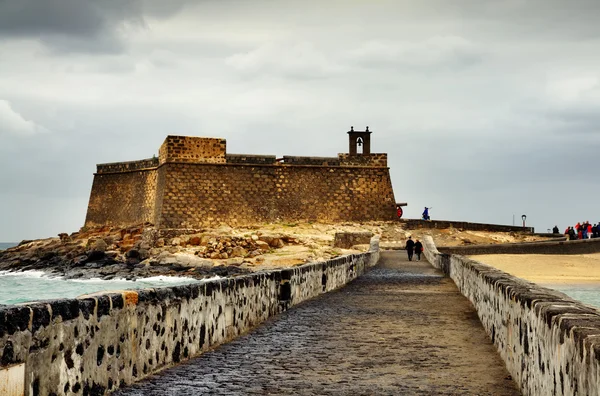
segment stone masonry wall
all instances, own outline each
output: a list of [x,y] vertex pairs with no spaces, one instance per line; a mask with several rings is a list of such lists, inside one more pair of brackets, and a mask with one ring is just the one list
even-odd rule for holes
[[166,169],[161,214],[158,222],[161,228],[194,228],[222,223],[236,226],[278,221],[319,221],[324,222],[347,221],[395,220],[395,204],[388,168],[348,167],[324,167],[287,165],[269,166],[224,166],[220,165],[168,163],[164,165]]
[[155,213],[157,186],[157,170],[143,170],[108,174],[98,173],[94,177],[86,219],[85,225],[94,227],[103,225],[124,226],[148,222],[155,223]]
[[186,136],[168,136],[160,148],[159,153],[160,163],[171,162],[206,163],[226,163],[226,140],[218,138],[202,138]]
[[126,172],[138,170],[142,170],[155,169],[159,164],[159,159],[155,157],[156,158],[151,158],[137,161],[119,162],[115,163],[99,164],[97,166],[97,173],[105,173]]
[[464,230],[498,232],[519,232],[534,233],[534,227],[526,227],[506,225],[475,223],[460,221],[436,220],[426,221],[418,219],[400,219],[400,222],[404,224],[405,229],[439,229],[454,228]]
[[299,156],[283,156],[283,160],[285,164],[300,165],[307,165],[330,166],[339,166],[340,162],[338,158],[334,157],[321,157]]
[[600,311],[578,302],[559,292],[536,285],[476,261],[457,255],[452,256],[438,252],[430,236],[424,238],[424,252],[429,262],[452,278],[460,290],[473,304],[484,327],[505,362],[510,373],[519,386],[524,395],[597,395],[600,391]]
[[240,154],[226,154],[226,162],[229,164],[276,164],[276,156],[272,155],[262,155]]
[[507,244],[458,246],[448,247],[441,247],[437,250],[444,253],[466,255],[499,254],[538,254],[561,255],[576,255],[600,253],[600,239],[566,241],[564,237],[560,237],[550,241]]
[[324,262],[183,286],[89,295],[79,298],[0,307],[0,378],[7,378],[7,387],[24,389],[24,395],[101,395],[140,380],[159,370],[198,355],[220,344],[239,336],[270,317],[308,299],[343,286],[360,275],[379,258],[378,240],[374,238],[369,253],[345,256]]
[[278,162],[275,156],[239,154],[226,154],[226,139],[177,136],[168,136],[160,148],[158,157],[140,161],[100,164],[94,178],[85,226],[92,227],[107,225],[126,226],[149,222],[161,228],[182,228],[209,227],[221,224],[238,225],[250,225],[265,222],[289,221],[319,221],[324,222],[396,220],[395,201],[385,154],[355,155],[341,154],[337,157],[315,157],[283,156],[283,162]]
[[366,155],[353,155],[345,153],[340,153],[342,154],[338,154],[338,158],[341,165],[348,166],[376,166],[387,167],[387,153],[373,153]]

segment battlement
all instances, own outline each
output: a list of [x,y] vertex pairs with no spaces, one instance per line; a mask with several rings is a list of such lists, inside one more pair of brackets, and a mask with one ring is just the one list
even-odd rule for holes
[[278,159],[275,155],[227,154],[226,139],[168,135],[160,148],[158,157],[138,161],[98,164],[92,188],[85,226],[125,226],[148,222],[162,228],[193,228],[211,226],[223,223],[235,226],[277,221],[317,221],[326,222],[392,220],[396,217],[395,202],[387,165],[387,154],[370,154],[370,132],[350,132],[350,154],[340,154],[336,157],[284,156]]
[[387,153],[357,154],[348,154],[344,153],[338,155],[340,166],[348,166],[383,167],[387,167]]
[[338,158],[334,157],[323,157],[301,156],[283,156],[281,163],[288,165],[305,165],[328,166],[339,166],[340,164]]
[[97,164],[97,173],[110,173],[129,172],[134,171],[154,169],[159,166],[159,158],[155,157],[136,161],[120,162],[113,163]]
[[169,135],[161,146],[159,152],[160,165],[169,162],[204,163],[209,163],[213,164],[220,163],[226,163],[226,140],[219,138],[193,137],[187,136],[173,136]]
[[272,165],[276,163],[276,155],[262,155],[240,154],[226,154],[226,163],[231,164],[245,164],[268,165]]

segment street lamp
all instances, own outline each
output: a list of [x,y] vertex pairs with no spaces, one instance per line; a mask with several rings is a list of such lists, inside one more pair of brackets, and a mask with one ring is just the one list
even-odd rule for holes
[[522,216],[523,226],[523,228],[525,228],[526,220],[527,217],[524,213]]

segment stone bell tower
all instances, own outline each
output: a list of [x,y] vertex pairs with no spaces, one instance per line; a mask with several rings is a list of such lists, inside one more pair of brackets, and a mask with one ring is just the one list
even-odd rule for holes
[[349,139],[349,155],[370,155],[370,136],[372,132],[369,131],[369,127],[367,126],[365,131],[354,131],[353,125],[350,131],[348,131]]

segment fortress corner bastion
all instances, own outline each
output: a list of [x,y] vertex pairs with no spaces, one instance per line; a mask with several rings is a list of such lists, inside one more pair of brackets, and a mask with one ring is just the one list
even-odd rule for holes
[[319,221],[327,223],[349,221],[381,221],[396,219],[395,202],[387,161],[387,154],[370,152],[370,132],[367,126],[366,131],[348,131],[350,151],[334,157],[315,157],[236,154],[227,154],[226,139],[183,136],[168,136],[160,148],[158,157],[138,161],[98,164],[94,178],[85,223],[85,227],[114,226],[126,226],[143,223],[151,223],[162,229],[198,228],[221,225],[240,226],[269,222]]

